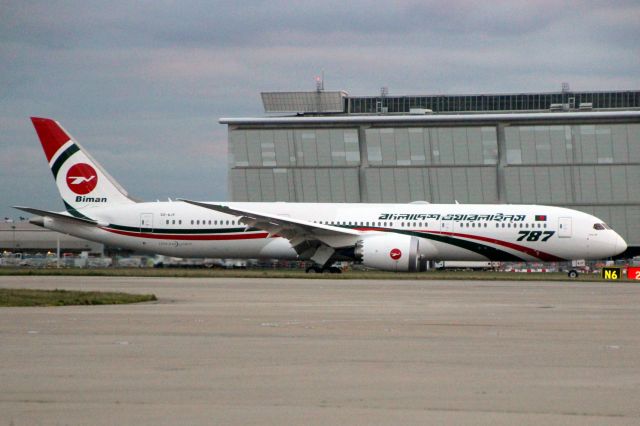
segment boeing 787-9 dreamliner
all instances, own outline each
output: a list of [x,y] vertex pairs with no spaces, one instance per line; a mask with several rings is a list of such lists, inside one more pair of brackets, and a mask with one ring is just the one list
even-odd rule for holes
[[27,207],[15,207],[38,216],[30,221],[49,229],[109,245],[133,250],[178,257],[259,258],[310,260],[314,264],[308,271],[330,270],[335,261],[354,261],[373,268],[389,271],[424,271],[429,260],[473,260],[551,262],[578,259],[603,259],[622,253],[627,247],[624,239],[597,217],[571,209],[550,206],[489,204],[484,205],[411,203],[405,204],[249,202],[205,202],[182,199],[163,202],[137,202],[55,121],[45,118],[31,118],[66,208],[62,213]]

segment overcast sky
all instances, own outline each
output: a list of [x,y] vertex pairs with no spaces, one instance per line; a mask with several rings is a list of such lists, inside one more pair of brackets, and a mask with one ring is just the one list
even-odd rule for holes
[[314,90],[314,78],[324,69],[326,90],[345,90],[353,95],[376,95],[384,85],[392,95],[409,94],[557,91],[566,80],[573,90],[640,90],[640,1],[424,1],[228,1],[6,1],[0,0],[0,217],[22,215],[8,206],[23,205],[59,210],[63,208],[29,116],[56,118],[133,196],[146,200],[180,197],[208,200],[227,200],[226,126],[216,123],[220,117],[263,116],[259,92],[277,90]]

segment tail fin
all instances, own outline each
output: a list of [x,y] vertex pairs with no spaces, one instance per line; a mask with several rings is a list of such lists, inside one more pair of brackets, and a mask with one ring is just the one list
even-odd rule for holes
[[58,189],[68,211],[75,216],[82,216],[77,210],[88,208],[118,204],[132,204],[136,202],[130,198],[127,193],[56,121],[50,119],[32,117],[31,119],[35,128],[54,176]]

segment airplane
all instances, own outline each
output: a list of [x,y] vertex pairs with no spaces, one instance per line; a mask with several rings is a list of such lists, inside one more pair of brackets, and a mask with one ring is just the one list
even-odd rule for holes
[[[583,212],[555,206],[490,204],[432,204],[425,202],[402,204],[252,202],[206,202],[183,199],[153,202],[140,202],[131,197],[58,122],[48,118],[31,118],[67,211],[57,212],[21,206],[13,207],[36,215],[30,222],[46,228],[116,247],[175,257],[254,258],[309,260],[314,263],[306,272],[339,272],[333,265],[336,261],[353,261],[378,270],[417,272],[427,270],[427,261],[480,261],[556,262],[580,259],[604,259],[621,253],[628,247],[624,239],[597,217]],[[568,274],[574,278],[578,273],[572,269]]]

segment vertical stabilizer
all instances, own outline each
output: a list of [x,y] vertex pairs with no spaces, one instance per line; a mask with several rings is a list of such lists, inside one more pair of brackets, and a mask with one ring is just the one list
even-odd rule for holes
[[130,204],[135,203],[126,192],[56,121],[46,118],[31,117],[32,121],[55,179],[58,189],[68,211],[77,216],[83,216],[77,210],[95,207],[122,204]]

